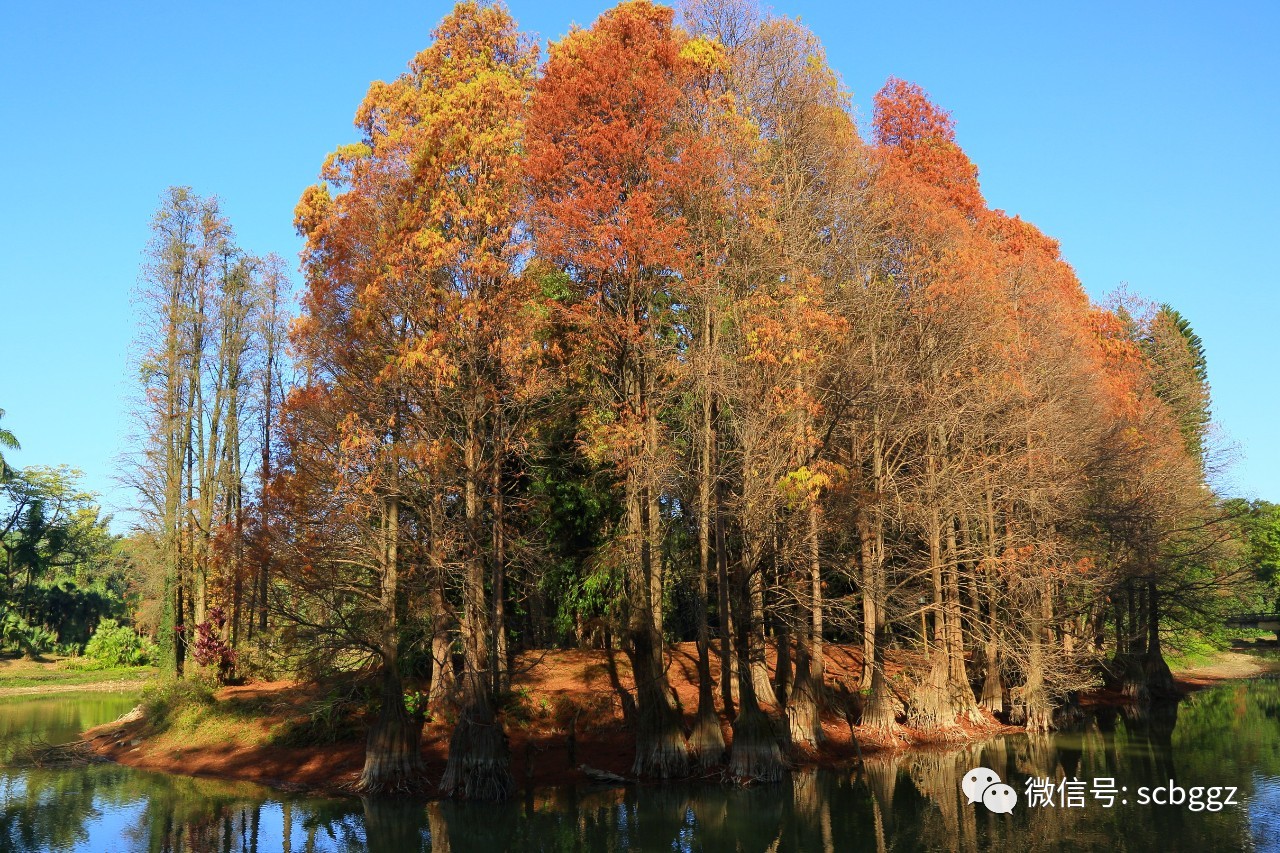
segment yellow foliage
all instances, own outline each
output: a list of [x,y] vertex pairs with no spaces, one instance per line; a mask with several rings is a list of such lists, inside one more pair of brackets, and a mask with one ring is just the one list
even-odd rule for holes
[[726,72],[729,67],[728,58],[723,46],[716,41],[700,37],[688,40],[681,48],[679,55],[681,60],[706,73]]

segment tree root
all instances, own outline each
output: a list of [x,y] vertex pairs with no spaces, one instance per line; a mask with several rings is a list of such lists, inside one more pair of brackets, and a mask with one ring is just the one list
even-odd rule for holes
[[42,769],[76,767],[108,762],[107,758],[98,754],[93,745],[87,740],[79,740],[62,744],[50,744],[38,739],[17,749],[12,757],[12,765]]
[[699,714],[695,722],[689,741],[689,750],[695,759],[697,768],[703,771],[724,763],[726,756],[726,747],[720,719],[713,709]]
[[507,799],[515,786],[510,770],[509,744],[501,726],[495,722],[486,724],[474,720],[464,714],[456,725],[450,741],[449,756],[441,786],[445,795],[469,800],[498,801]]
[[740,784],[755,782],[776,782],[782,779],[790,768],[772,723],[768,717],[758,710],[741,712],[733,724],[733,737],[727,771],[729,778]]
[[664,779],[682,778],[689,775],[689,749],[680,728],[664,719],[664,724],[658,730],[646,732],[642,728],[637,737],[637,750],[632,772],[637,776]]

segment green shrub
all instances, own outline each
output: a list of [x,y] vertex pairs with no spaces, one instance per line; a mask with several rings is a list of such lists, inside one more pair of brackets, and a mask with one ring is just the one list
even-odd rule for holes
[[363,733],[363,705],[358,699],[340,695],[322,697],[308,702],[304,709],[304,714],[293,717],[277,727],[272,736],[272,742],[278,745],[296,747],[334,744],[358,740]]
[[527,725],[534,719],[537,714],[530,691],[527,687],[522,686],[504,692],[498,696],[499,707],[505,718],[511,722],[522,725]]
[[274,681],[295,675],[282,662],[277,652],[266,642],[259,640],[252,643],[244,643],[237,654],[236,663],[237,674],[242,678]]
[[355,741],[365,736],[368,721],[376,716],[380,707],[381,683],[375,673],[366,672],[343,673],[342,675],[324,680],[324,693],[307,699],[289,717],[274,728],[270,739],[273,744],[292,747],[323,745]]
[[42,653],[52,651],[57,643],[57,635],[42,625],[32,625],[15,610],[0,609],[0,644],[15,647],[27,655],[33,657]]
[[78,672],[87,672],[105,669],[105,665],[96,660],[80,656],[81,657],[70,657],[60,662],[58,666],[62,669]]
[[144,717],[154,725],[162,725],[187,706],[212,707],[215,703],[213,687],[199,679],[175,679],[148,685],[144,690],[141,704]]
[[148,640],[140,636],[131,628],[121,625],[111,619],[103,619],[85,647],[84,657],[97,662],[105,667],[136,666],[148,665],[153,662],[155,655],[154,645]]

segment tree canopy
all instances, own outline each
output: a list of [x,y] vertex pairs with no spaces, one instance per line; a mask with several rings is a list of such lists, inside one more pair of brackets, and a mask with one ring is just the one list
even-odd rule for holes
[[[354,118],[359,140],[335,147],[294,209],[306,286],[284,348],[287,285],[280,261],[242,250],[217,200],[173,187],[156,213],[140,292],[139,445],[135,470],[172,668],[181,675],[191,642],[227,644],[217,672],[371,673],[380,685],[359,788],[373,794],[424,786],[419,747],[425,719],[441,714],[455,723],[442,790],[462,798],[501,799],[513,789],[504,725],[522,653],[600,638],[618,712],[635,733],[635,774],[668,779],[723,765],[734,779],[769,780],[823,744],[823,717],[837,707],[885,742],[1012,722],[1047,731],[1092,687],[1107,682],[1145,703],[1173,690],[1164,652],[1275,580],[1269,508],[1226,503],[1210,486],[1215,467],[1206,353],[1186,317],[1121,292],[1108,306],[1091,302],[1056,242],[1027,221],[989,207],[949,114],[918,85],[892,77],[875,97],[870,139],[860,136],[849,96],[812,31],[743,2],[688,2],[681,11],[630,0],[550,45],[545,59],[501,5],[459,2],[395,81],[372,83]],[[673,646],[696,643],[698,707],[690,720],[668,681]],[[860,661],[860,682],[834,685],[825,667],[833,643]]]

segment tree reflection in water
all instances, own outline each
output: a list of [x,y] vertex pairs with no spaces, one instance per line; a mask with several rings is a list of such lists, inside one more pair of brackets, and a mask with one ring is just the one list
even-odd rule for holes
[[[145,773],[107,764],[60,771],[7,769],[0,772],[0,848],[23,851],[70,850],[297,852],[354,850],[464,852],[497,850],[562,851],[663,850],[706,851],[968,851],[1249,849],[1254,846],[1253,826],[1276,826],[1280,818],[1265,811],[1280,799],[1280,684],[1261,681],[1199,692],[1177,704],[1098,713],[1067,733],[1004,737],[944,750],[868,755],[864,764],[844,771],[795,772],[783,783],[742,788],[707,783],[540,790],[503,805],[363,799],[336,800],[284,795],[257,786]],[[1027,777],[1085,780],[1112,777],[1130,803],[1107,808],[1087,794],[1085,808],[1028,808],[1025,795]],[[1171,778],[1182,786],[1236,785],[1240,804],[1216,813],[1171,806],[1137,805],[1136,786],[1165,785]],[[959,781],[974,766],[988,766],[1019,792],[1019,806],[1008,816],[966,802]],[[0,733],[31,730],[30,719],[15,725],[0,706]]]

